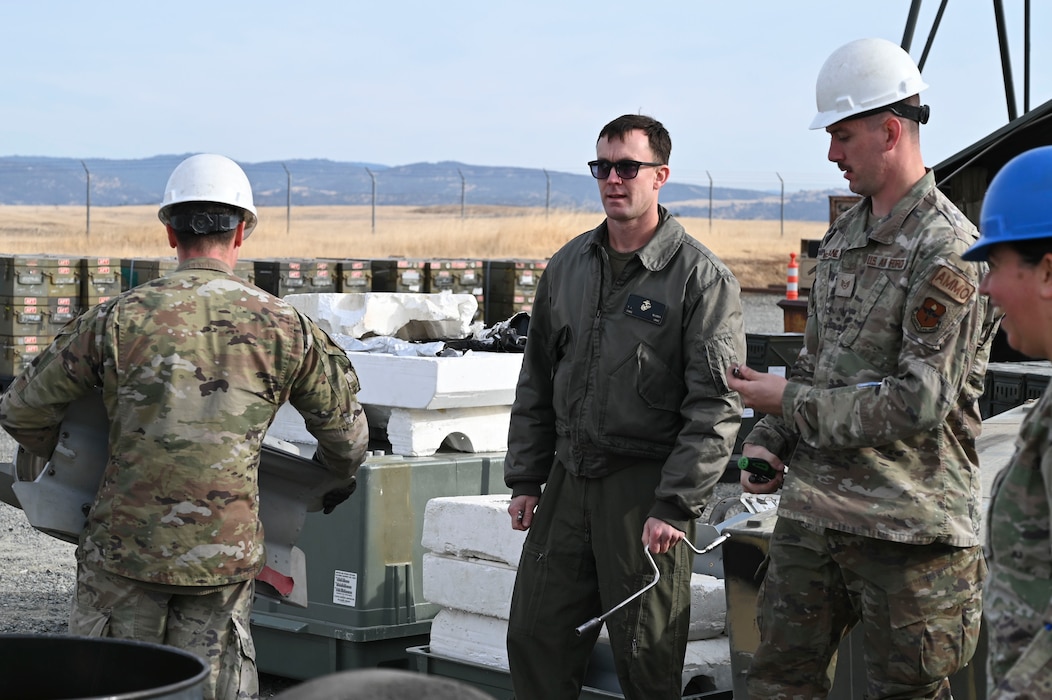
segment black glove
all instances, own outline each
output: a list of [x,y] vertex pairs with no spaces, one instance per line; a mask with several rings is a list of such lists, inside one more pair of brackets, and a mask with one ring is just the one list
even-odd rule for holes
[[354,492],[356,488],[356,479],[351,481],[349,485],[333,489],[324,494],[322,498],[323,514],[329,514],[340,504],[347,500]]

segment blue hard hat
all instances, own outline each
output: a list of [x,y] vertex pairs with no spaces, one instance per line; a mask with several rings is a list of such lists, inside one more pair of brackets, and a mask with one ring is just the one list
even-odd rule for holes
[[980,219],[980,239],[961,255],[965,260],[982,261],[987,259],[991,246],[1001,243],[1052,238],[1052,146],[1043,146],[1018,154],[1001,168],[990,183],[982,204]]

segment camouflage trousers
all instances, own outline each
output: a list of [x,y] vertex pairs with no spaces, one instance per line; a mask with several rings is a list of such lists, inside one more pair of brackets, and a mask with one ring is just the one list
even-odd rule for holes
[[760,589],[757,620],[761,639],[747,674],[750,697],[756,700],[808,700],[828,697],[839,643],[856,624],[862,624],[867,699],[872,700],[950,699],[949,677],[970,662],[978,643],[982,611],[982,584],[987,572],[981,548],[904,544],[806,526],[787,518],[777,519],[769,546],[766,575]]
[[258,682],[253,641],[250,634],[250,616],[254,590],[254,580],[196,591],[192,587],[143,585],[135,580],[113,575],[80,561],[77,568],[77,584],[69,624],[70,633],[84,636],[129,639],[172,646],[195,654],[203,659],[211,669],[203,690],[204,700],[245,700],[258,698]]

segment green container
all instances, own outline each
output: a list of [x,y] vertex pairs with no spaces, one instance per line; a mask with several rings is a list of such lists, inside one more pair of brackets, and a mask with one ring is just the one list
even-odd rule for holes
[[355,495],[328,515],[309,513],[297,544],[306,556],[308,606],[304,608],[257,597],[251,617],[259,670],[283,676],[304,679],[344,670],[382,665],[404,667],[408,664],[405,648],[427,642],[432,620],[441,608],[422,598],[423,522],[427,501],[437,497],[509,493],[503,481],[503,453],[439,453],[429,457],[370,456],[359,470]]

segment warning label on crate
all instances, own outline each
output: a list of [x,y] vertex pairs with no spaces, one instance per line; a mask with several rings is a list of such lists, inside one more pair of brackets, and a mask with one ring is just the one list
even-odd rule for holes
[[356,606],[357,573],[335,570],[334,580],[333,603],[352,607]]

